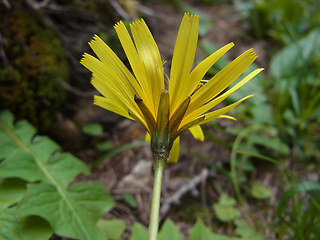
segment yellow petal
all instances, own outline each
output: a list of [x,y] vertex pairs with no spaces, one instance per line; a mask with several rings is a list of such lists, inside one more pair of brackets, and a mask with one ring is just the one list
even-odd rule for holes
[[215,111],[205,114],[205,119],[201,122],[198,124],[203,124],[212,120],[219,117],[232,109],[238,105],[243,101],[255,95],[250,95],[248,96],[247,96],[238,101],[237,102]]
[[[155,109],[152,98],[152,94],[151,89],[149,89],[148,79],[146,78],[146,74],[144,66],[142,62],[135,46],[123,22],[121,21],[114,26],[116,27],[114,27],[116,31],[122,46],[125,52],[132,69],[134,74],[138,81],[144,93],[145,98],[143,98],[144,101],[146,105],[150,110],[154,110]],[[156,115],[157,114],[152,111],[155,117]]]
[[144,98],[143,91],[134,77],[131,73],[123,63],[111,49],[108,45],[104,43],[102,39],[100,39],[96,34],[93,39],[89,43],[90,46],[107,69],[111,69],[115,72],[117,73],[118,79],[120,84],[125,87],[132,91],[139,96]]
[[107,97],[111,100],[112,100],[114,105],[119,105],[121,109],[122,108],[125,109],[129,109],[131,108],[130,103],[128,103],[126,99],[117,91],[116,91],[111,87],[103,81],[100,80],[93,74],[92,78],[91,83],[103,96]]
[[178,96],[182,98],[181,99],[177,99],[177,103],[182,101],[193,93],[196,89],[202,80],[205,75],[214,63],[224,55],[227,51],[231,49],[234,45],[233,43],[229,43],[215,52],[205,59],[194,68],[187,79],[184,82],[184,91],[181,91],[181,94]]
[[180,137],[177,137],[173,144],[172,148],[170,152],[168,162],[171,163],[177,163],[178,161],[180,150]]
[[236,121],[237,119],[231,116],[227,115],[221,115],[218,117],[216,118],[224,118]]
[[158,47],[151,34],[146,24],[142,18],[140,21],[137,21],[130,25],[130,27],[134,41],[136,47],[141,60],[145,69],[146,76],[147,80],[148,88],[153,97],[153,104],[155,108],[153,112],[157,113],[161,93],[164,88],[164,76],[162,62]]
[[[140,120],[141,118],[141,122],[145,125],[145,118],[136,104],[132,105],[132,103],[130,102],[117,91],[111,88],[107,83],[107,82],[97,78],[94,73],[91,82],[96,89],[103,95],[107,98],[108,103],[109,103],[113,106],[115,106],[111,109],[106,108],[112,111],[118,113],[120,110],[121,114],[120,112],[119,114],[131,119],[132,119],[128,114],[129,110],[133,112]],[[117,105],[120,109],[118,110],[114,109],[116,108]],[[127,113],[122,113],[124,111]],[[105,107],[106,109],[105,105],[102,107]]]
[[147,132],[145,137],[145,141],[150,142],[151,141],[151,137],[149,133]]
[[186,91],[185,81],[190,73],[192,68],[193,63],[197,45],[199,25],[199,16],[189,15],[191,14],[185,14],[181,23],[175,45],[172,61],[170,77],[169,86],[169,90],[171,105],[172,109],[175,109],[182,103],[177,101],[180,99],[184,99],[180,96],[181,92]]
[[218,73],[196,92],[193,94],[190,105],[188,109],[190,113],[215,97],[225,89],[243,73],[252,63],[257,57],[257,56],[252,48],[241,55],[229,64]]
[[201,127],[199,126],[201,125],[197,125],[195,126],[194,126],[190,128],[189,129],[190,132],[192,133],[193,137],[201,141],[204,141],[204,135]]
[[94,57],[88,54],[85,54],[81,61],[82,64],[91,71],[93,72],[92,76],[93,76],[91,83],[95,86],[100,93],[106,97],[109,95],[116,95],[118,100],[117,101],[118,103],[122,102],[126,104],[128,108],[134,111],[139,112],[138,107],[134,101],[134,93],[135,95],[134,89],[130,88],[119,80],[118,74],[112,69],[107,67],[100,61]]
[[189,111],[189,113],[187,112],[186,116],[181,124],[185,124],[193,119],[198,116],[208,111],[214,107],[228,97],[237,90],[249,81],[264,69],[262,68],[255,70],[248,75],[238,83],[230,89],[218,97],[212,100],[208,103],[194,110],[193,112]]
[[[82,64],[91,71],[92,71],[94,76],[95,76],[95,80],[99,81],[104,85],[117,92],[131,104],[131,107],[135,107],[132,105],[135,105],[134,100],[134,96],[136,93],[133,88],[131,88],[120,80],[119,75],[109,66],[107,66],[100,61],[96,58],[88,54],[84,54],[83,59],[82,57],[81,64]],[[103,93],[106,96],[105,94]]]
[[106,109],[115,113],[123,116],[127,118],[132,119],[129,115],[127,109],[119,104],[115,104],[115,101],[101,96],[94,96],[94,104],[101,107]]

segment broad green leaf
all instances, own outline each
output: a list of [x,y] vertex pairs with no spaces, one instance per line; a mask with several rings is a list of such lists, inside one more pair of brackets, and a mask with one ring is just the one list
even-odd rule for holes
[[17,179],[0,179],[0,209],[4,209],[18,202],[23,196],[26,190],[26,182],[20,179],[16,178]]
[[235,203],[236,203],[234,199],[230,197],[226,194],[222,194],[219,199],[219,202],[213,205],[213,208],[217,216],[217,217],[220,221],[227,222],[231,221],[239,217],[240,215],[240,211],[236,208],[234,207]]
[[166,240],[170,239],[179,240],[183,240],[183,237],[176,225],[174,224],[172,220],[168,219],[164,222],[164,223],[162,227],[160,232],[159,233],[158,239],[161,240]]
[[6,111],[1,113],[0,118],[0,149],[4,150],[0,152],[0,159],[5,159],[0,164],[0,174],[1,178],[15,177],[24,179],[24,180],[33,182],[36,181],[44,181],[60,187],[66,187],[79,173],[89,173],[88,168],[80,161],[70,154],[60,152],[60,147],[54,142],[48,138],[35,135],[36,131],[30,124],[25,121],[21,121],[14,125],[12,114]]
[[208,229],[200,218],[198,218],[196,224],[191,228],[189,230],[190,239],[193,240],[241,240],[240,238],[224,236],[224,235],[217,234],[213,233]]
[[189,233],[191,240],[205,240],[214,239],[214,234],[208,229],[200,218],[198,218],[195,225],[193,227],[189,229]]
[[258,232],[244,220],[242,219],[238,219],[234,221],[237,227],[236,229],[236,233],[240,235],[242,238],[240,239],[247,240],[265,240],[264,236]]
[[26,195],[20,203],[17,210],[17,214],[21,217],[31,215],[36,215],[45,218],[50,224],[57,234],[74,238],[90,240],[95,240],[104,239],[103,234],[98,228],[96,223],[100,217],[114,205],[114,202],[110,195],[105,192],[102,184],[98,183],[89,185],[85,183],[77,183],[72,185],[66,189],[60,189],[51,184],[45,183],[41,183],[37,184],[30,184]]
[[270,189],[261,184],[257,182],[253,182],[251,188],[251,194],[254,198],[259,199],[266,199],[270,197],[272,193]]
[[87,124],[82,127],[83,132],[89,135],[95,136],[99,136],[103,133],[103,129],[101,125],[99,124]]
[[148,231],[146,227],[141,224],[137,222],[136,221],[133,225],[132,232],[131,236],[129,240],[147,240],[148,238]]
[[104,235],[97,226],[97,222],[100,217],[114,205],[114,202],[109,194],[105,190],[101,184],[93,184],[79,183],[70,185],[71,181],[78,175],[82,173],[89,173],[88,168],[79,160],[70,154],[60,152],[60,147],[54,142],[46,137],[37,136],[36,131],[30,124],[25,121],[21,121],[15,124],[13,122],[13,116],[9,111],[0,112],[0,160],[0,175],[7,184],[15,184],[14,178],[18,178],[34,183],[29,185],[23,198],[20,200],[19,189],[13,189],[11,192],[4,189],[3,201],[19,201],[16,214],[16,217],[25,217],[31,215],[35,215],[43,217],[50,225],[55,233],[69,237],[85,240],[105,240]]
[[270,71],[271,75],[277,79],[290,76],[294,76],[298,70],[306,67],[313,59],[315,57],[319,59],[320,57],[320,40],[319,42],[320,34],[320,30],[316,29],[304,38],[300,40],[295,43],[291,44],[284,48],[276,55],[272,59],[270,63]]
[[98,226],[101,231],[104,232],[105,236],[110,240],[116,240],[121,239],[121,235],[122,235],[124,231],[126,226],[124,221],[119,219],[108,220],[104,219],[100,219],[98,222]]
[[49,225],[46,221],[39,217],[33,216],[26,217],[21,219],[16,218],[12,212],[13,211],[0,211],[0,240],[45,240],[49,239],[52,234],[52,231]]

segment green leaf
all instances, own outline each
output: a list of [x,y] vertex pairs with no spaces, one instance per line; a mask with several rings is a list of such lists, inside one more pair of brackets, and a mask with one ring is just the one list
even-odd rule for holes
[[215,237],[213,233],[204,225],[203,221],[199,218],[198,218],[195,225],[191,228],[189,229],[189,233],[191,240],[205,240],[216,239],[213,237]]
[[100,143],[96,145],[96,149],[102,151],[108,151],[112,149],[113,147],[113,143],[110,141],[107,141]]
[[94,136],[98,136],[102,135],[103,131],[103,129],[101,125],[99,124],[86,124],[82,126],[82,128],[83,132],[89,135]]
[[[21,121],[15,124],[13,122],[13,117],[10,112],[6,111],[0,113],[0,150],[0,160],[0,177],[6,179],[1,183],[12,184],[16,184],[14,178],[18,178],[35,183],[29,184],[25,195],[18,204],[16,215],[22,217],[33,215],[41,216],[49,222],[55,233],[69,237],[85,240],[101,240],[105,239],[103,234],[97,226],[97,222],[100,217],[114,205],[114,201],[106,191],[101,184],[93,184],[89,185],[85,183],[70,184],[75,177],[80,174],[89,172],[88,168],[80,161],[70,154],[60,152],[60,147],[54,142],[47,137],[36,136],[36,131],[30,124],[25,121]],[[9,191],[4,189],[4,202],[20,201],[20,196],[21,186],[19,185]],[[9,206],[7,203],[2,206]]]
[[0,211],[0,240],[40,240],[49,239],[52,234],[52,231],[48,223],[40,217],[32,216],[20,219],[16,218],[12,212],[13,211]]
[[36,215],[45,218],[50,224],[57,234],[71,237],[73,238],[93,240],[104,239],[102,232],[97,228],[96,223],[100,217],[114,205],[114,202],[110,196],[110,195],[105,192],[102,184],[98,183],[89,185],[85,183],[77,183],[72,185],[66,190],[60,188],[60,189],[51,184],[45,183],[38,184],[30,184],[26,195],[20,203],[17,210],[17,214],[21,217],[31,215]]
[[98,227],[104,232],[107,239],[112,240],[116,240],[121,239],[121,235],[122,235],[124,231],[126,226],[124,221],[119,219],[115,219],[111,220],[100,219],[98,222]]
[[30,182],[39,181],[49,182],[60,187],[66,187],[79,173],[88,173],[89,171],[87,167],[80,161],[69,153],[61,153],[58,145],[47,137],[35,136],[36,131],[30,124],[25,121],[20,121],[14,127],[11,113],[7,112],[2,112],[0,118],[0,149],[4,149],[0,153],[0,158],[4,159],[0,164],[0,175],[2,178],[15,177],[23,179]]
[[172,220],[168,219],[164,222],[164,223],[162,227],[160,232],[159,233],[158,239],[161,240],[166,240],[171,239],[178,240],[182,240],[184,239],[182,235],[177,227],[173,222]]
[[289,45],[278,52],[278,54],[273,57],[270,63],[270,71],[271,75],[277,79],[290,76],[295,76],[298,70],[304,69],[308,71],[307,65],[312,62],[314,57],[320,59],[320,45],[319,41],[320,35],[320,30],[317,29],[312,32],[302,39],[296,42]]
[[[261,145],[265,147],[275,151],[282,154],[286,155],[290,153],[288,146],[284,143],[282,142],[280,138],[272,137],[266,137],[260,134],[250,134],[250,136],[248,136],[248,138],[252,143]],[[270,130],[271,131],[272,131],[271,127]]]
[[213,233],[208,229],[200,218],[198,218],[195,225],[191,228],[189,230],[190,239],[193,240],[242,240],[239,238],[235,237],[231,237]]
[[263,240],[265,239],[263,235],[258,232],[244,220],[242,219],[238,219],[234,221],[237,227],[236,229],[236,233],[240,235],[242,238],[240,239],[247,240]]
[[135,222],[133,226],[132,233],[132,234],[129,240],[147,240],[148,238],[148,231],[146,227],[141,224],[137,222]]
[[235,203],[236,203],[234,199],[223,193],[220,197],[219,200],[219,202],[213,205],[213,208],[217,216],[217,217],[220,221],[227,222],[231,221],[239,217],[240,215],[240,211],[236,208],[234,207]]
[[26,182],[20,179],[14,178],[16,179],[0,179],[0,209],[4,209],[18,202],[23,196],[26,190]]
[[137,206],[137,202],[135,197],[131,194],[127,193],[123,193],[121,196],[121,197],[125,202],[126,203],[132,208],[136,208]]
[[261,184],[257,182],[253,182],[251,188],[251,195],[257,199],[266,199],[270,197],[272,193],[270,189]]

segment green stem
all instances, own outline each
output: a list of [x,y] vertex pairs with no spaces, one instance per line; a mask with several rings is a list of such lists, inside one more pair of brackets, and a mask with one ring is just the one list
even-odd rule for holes
[[166,161],[166,159],[160,158],[155,158],[154,161],[154,180],[153,193],[152,200],[150,217],[149,232],[149,240],[157,240],[158,233],[159,219],[160,200],[161,192],[161,187],[163,171]]

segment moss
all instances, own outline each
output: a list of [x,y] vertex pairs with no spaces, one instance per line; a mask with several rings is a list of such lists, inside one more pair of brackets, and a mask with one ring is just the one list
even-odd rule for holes
[[51,30],[47,28],[36,18],[31,13],[20,10],[11,12],[4,13],[6,21],[0,22],[0,30],[5,41],[4,50],[9,64],[0,63],[0,108],[8,108],[14,112],[18,118],[26,118],[39,128],[43,130],[47,128],[55,118],[55,114],[61,107],[66,97],[66,93],[59,81],[67,81],[69,77],[69,72],[67,60],[64,54],[64,50],[60,41]]

